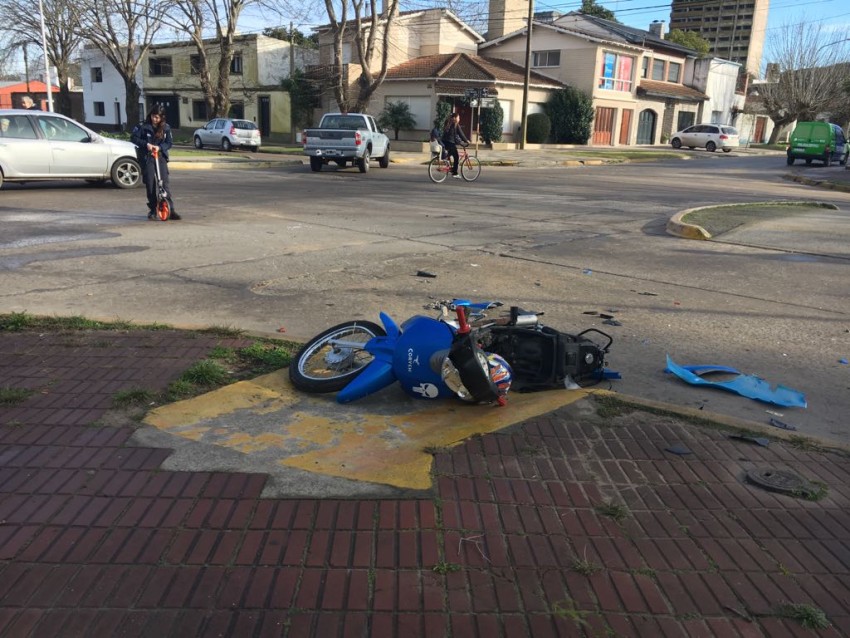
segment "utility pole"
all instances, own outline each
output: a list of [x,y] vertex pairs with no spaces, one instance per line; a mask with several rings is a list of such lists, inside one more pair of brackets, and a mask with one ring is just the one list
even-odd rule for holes
[[533,18],[533,0],[529,0],[529,5],[527,25],[526,55],[525,58],[525,75],[523,89],[522,109],[521,118],[521,130],[520,149],[524,150],[526,145],[527,133],[527,126],[528,98],[530,81],[531,63],[532,22]]
[[[292,81],[295,68],[294,33],[294,29],[293,22],[290,20],[289,27],[289,71],[290,87],[292,86],[291,81]],[[291,92],[290,94],[290,120],[291,142],[294,144],[296,140],[295,118],[292,106]]]

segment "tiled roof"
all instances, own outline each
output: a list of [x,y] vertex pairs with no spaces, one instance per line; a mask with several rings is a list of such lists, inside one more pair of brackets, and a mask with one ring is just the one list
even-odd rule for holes
[[707,95],[693,88],[682,85],[644,79],[641,79],[638,88],[638,94],[656,97],[672,98],[691,101],[703,101],[708,99]]
[[[452,54],[439,54],[414,58],[388,70],[386,80],[425,79],[442,80],[440,79],[471,80],[500,83],[524,83],[525,69],[517,64],[501,59],[476,56],[465,53],[456,53]],[[537,86],[560,87],[562,83],[532,71],[529,83]]]

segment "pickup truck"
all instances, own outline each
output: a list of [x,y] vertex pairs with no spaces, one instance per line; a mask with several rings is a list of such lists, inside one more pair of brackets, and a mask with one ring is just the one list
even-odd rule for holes
[[323,165],[332,161],[344,168],[350,161],[357,165],[361,173],[368,172],[371,158],[378,157],[381,168],[387,168],[390,160],[390,146],[389,139],[380,129],[372,116],[358,113],[330,113],[323,115],[318,128],[305,129],[302,134],[303,151],[310,159],[310,166],[313,171],[320,171]]

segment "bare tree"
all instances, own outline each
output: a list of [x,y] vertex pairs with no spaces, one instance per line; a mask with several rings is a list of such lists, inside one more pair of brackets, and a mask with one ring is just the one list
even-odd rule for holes
[[[383,15],[378,9],[379,0],[351,0],[352,19],[348,20],[348,2],[343,0],[338,18],[333,0],[325,0],[333,41],[333,91],[335,99],[341,111],[364,111],[368,107],[371,97],[384,80],[388,70],[388,61],[391,44],[391,30],[398,13],[399,0],[383,0],[387,11]],[[356,95],[352,95],[352,88],[344,71],[342,47],[344,42],[354,42],[361,71],[356,83]],[[379,66],[373,70],[373,62],[379,46],[381,58]]]
[[162,0],[74,0],[71,4],[75,18],[79,21],[82,36],[102,53],[121,76],[125,87],[125,108],[127,125],[131,126],[140,120],[139,105],[141,90],[135,78],[138,69],[163,23],[161,19],[168,5]]
[[826,116],[839,109],[846,97],[842,89],[850,76],[850,49],[847,38],[842,39],[839,34],[825,30],[820,23],[802,22],[794,25],[786,24],[767,42],[768,73],[764,84],[759,85],[758,90],[767,113],[775,125],[768,143],[775,143],[783,127],[797,120],[807,121]]
[[[71,116],[70,81],[75,59],[83,40],[75,14],[71,9],[70,0],[43,0],[43,7],[46,31],[47,52],[50,63],[56,68],[59,85],[59,92],[57,102],[57,110],[66,115]],[[41,50],[42,42],[40,33],[41,27],[37,1],[29,0],[1,0],[0,5],[0,19],[6,26],[3,40],[7,46],[15,44],[25,47],[33,43]],[[50,75],[46,72],[45,79]]]

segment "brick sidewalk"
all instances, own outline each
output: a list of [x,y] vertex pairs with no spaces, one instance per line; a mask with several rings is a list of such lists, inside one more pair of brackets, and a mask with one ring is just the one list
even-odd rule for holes
[[[587,411],[562,410],[435,455],[435,496],[420,500],[260,500],[264,475],[160,471],[158,467],[169,451],[125,446],[131,429],[87,426],[101,416],[114,392],[136,386],[158,391],[211,349],[217,339],[170,333],[98,333],[90,338],[0,334],[0,387],[28,387],[39,390],[25,404],[0,408],[0,630],[3,637],[96,636],[415,636],[467,638],[575,636],[850,636],[850,476],[845,458],[773,442],[766,448],[730,440],[719,430],[696,428],[668,418],[637,412],[605,420]],[[763,491],[742,481],[745,470],[768,465],[791,468],[828,486],[828,495],[817,503]],[[782,603],[804,605],[829,617],[831,628],[814,632],[778,613]],[[664,451],[672,443],[684,443],[694,454],[679,457]]]

